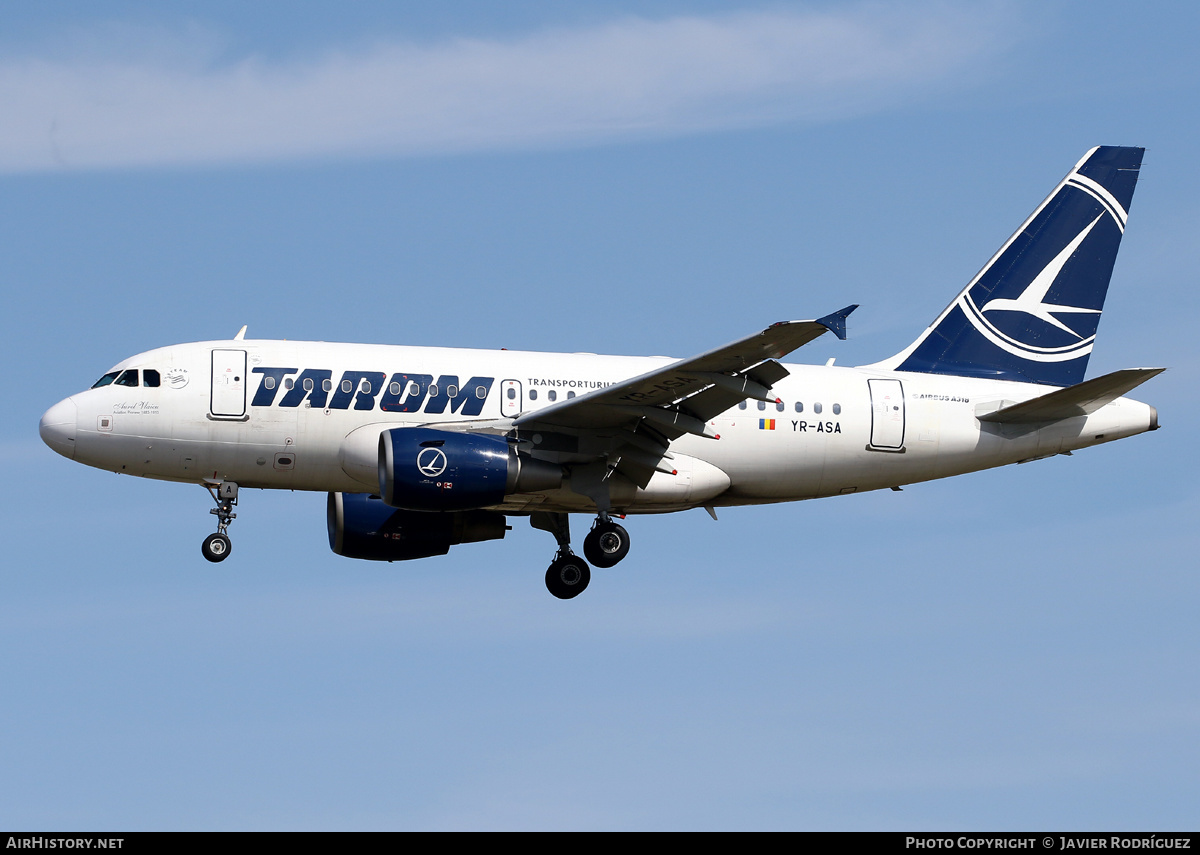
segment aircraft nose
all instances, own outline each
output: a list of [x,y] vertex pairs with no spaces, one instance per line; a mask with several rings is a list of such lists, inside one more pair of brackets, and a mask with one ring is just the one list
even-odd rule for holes
[[51,449],[69,459],[74,458],[77,418],[77,408],[73,398],[67,398],[53,406],[42,416],[39,427],[40,436]]

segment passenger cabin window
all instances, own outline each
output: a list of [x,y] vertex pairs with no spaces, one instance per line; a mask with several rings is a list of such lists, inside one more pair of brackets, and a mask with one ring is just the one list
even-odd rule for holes
[[802,413],[804,410],[804,406],[802,402],[796,402],[794,408],[796,413]]
[[276,386],[276,378],[272,376],[266,376],[263,381],[263,387],[269,390],[273,390]]
[[138,371],[134,369],[123,371],[115,381],[115,385],[131,387],[135,387],[139,385]]
[[476,387],[476,397],[479,399],[485,399],[487,394],[487,388],[481,385]]
[[836,415],[841,415],[841,407],[839,403],[835,403],[832,408],[833,413]]
[[506,390],[506,395],[509,400],[515,400],[516,396],[516,389],[511,387]]
[[530,389],[529,394],[530,400],[537,400],[538,394],[537,389]]
[[322,390],[327,393],[332,392],[333,384],[331,378],[325,378],[322,382]]
[[109,385],[117,378],[119,372],[110,372],[102,376],[91,388],[97,388]]
[[401,391],[401,387],[399,383],[394,381],[390,383],[388,389],[390,395],[398,397]]
[[738,409],[743,410],[747,409],[747,402],[744,400],[738,404]]
[[305,378],[302,382],[302,386],[305,392],[312,392],[314,387],[313,378]]
[[822,404],[818,402],[813,404],[813,412],[816,414],[820,414],[822,411]]
[[557,397],[556,390],[551,389],[547,392],[549,401],[555,401]]
[[146,369],[142,371],[143,377],[143,386],[148,387],[160,387],[160,372],[154,369]]
[[760,411],[764,411],[766,408],[766,403],[762,401],[759,401],[757,405],[757,406]]
[[784,402],[780,401],[776,403],[776,408],[778,412],[783,412],[785,408]]
[[458,387],[454,385],[448,385],[446,388],[446,396],[450,398],[456,398],[458,395]]
[[291,390],[294,386],[294,382],[293,378],[289,377],[284,380],[283,384],[284,390]]
[[341,390],[343,393],[348,394],[353,390],[353,386],[352,382],[348,379],[344,379],[340,385]]
[[573,399],[576,395],[576,393],[572,391],[568,391],[567,396],[568,399]]

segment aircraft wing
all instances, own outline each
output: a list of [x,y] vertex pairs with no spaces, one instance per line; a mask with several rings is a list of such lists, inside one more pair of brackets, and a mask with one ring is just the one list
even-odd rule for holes
[[776,402],[776,396],[770,394],[770,387],[790,373],[776,360],[831,330],[840,340],[846,338],[846,318],[858,305],[853,305],[816,320],[780,322],[750,336],[693,357],[680,360],[634,378],[520,416],[514,421],[517,428],[620,429],[635,431],[644,424],[670,440],[686,433],[715,437],[705,422],[747,398]]

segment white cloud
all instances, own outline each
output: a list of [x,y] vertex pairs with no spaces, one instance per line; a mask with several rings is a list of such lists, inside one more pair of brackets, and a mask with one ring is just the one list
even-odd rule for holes
[[459,39],[424,45],[393,41],[354,51],[332,50],[308,61],[271,62],[255,57],[197,63],[195,48],[164,38],[169,50],[146,45],[136,56],[14,57],[0,63],[0,172],[424,154],[441,152],[583,144],[785,122],[826,121],[893,107],[961,83],[978,72],[985,59],[1009,46],[1014,29],[1000,6],[866,5],[832,11],[774,11],[653,21],[632,17],[589,28],[547,30],[508,40]]

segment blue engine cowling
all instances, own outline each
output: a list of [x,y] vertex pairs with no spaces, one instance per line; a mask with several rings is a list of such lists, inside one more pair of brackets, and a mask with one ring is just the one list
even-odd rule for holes
[[499,504],[511,493],[556,489],[562,483],[562,471],[560,467],[518,453],[504,438],[488,435],[458,433],[425,428],[396,428],[381,433],[379,443],[379,484],[382,501],[391,507],[422,511],[451,511],[483,508]]
[[390,561],[415,559],[446,554],[452,545],[503,538],[508,529],[504,514],[479,510],[447,513],[407,511],[386,506],[381,499],[361,494],[329,493],[327,515],[330,548],[337,554],[352,558]]

